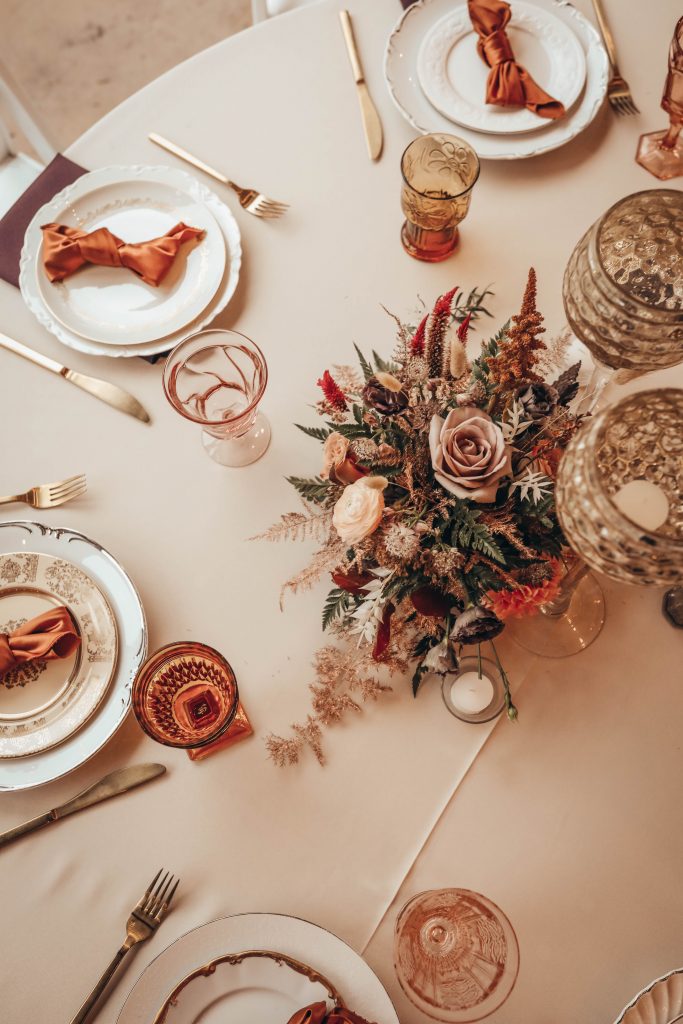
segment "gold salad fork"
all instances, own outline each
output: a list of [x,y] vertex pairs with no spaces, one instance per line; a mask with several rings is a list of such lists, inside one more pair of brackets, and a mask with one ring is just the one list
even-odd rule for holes
[[59,506],[83,494],[86,490],[86,475],[76,475],[65,480],[36,486],[23,493],[8,496],[0,497],[0,505],[11,503],[22,502],[38,509],[46,509]]
[[287,211],[289,204],[276,201],[254,189],[241,187],[214,168],[195,157],[187,151],[156,133],[151,133],[147,136],[152,142],[232,189],[238,196],[240,205],[246,212],[261,218],[277,218]]
[[633,100],[629,85],[621,75],[618,68],[615,42],[608,24],[601,0],[592,0],[599,27],[610,61],[612,74],[608,84],[608,100],[614,111],[620,115],[628,115],[640,113]]
[[85,1024],[109,982],[124,959],[133,947],[151,937],[155,932],[166,915],[179,883],[168,871],[161,877],[163,869],[161,869],[150,884],[143,896],[133,909],[126,925],[127,934],[124,942],[86,1001],[71,1022],[71,1024]]

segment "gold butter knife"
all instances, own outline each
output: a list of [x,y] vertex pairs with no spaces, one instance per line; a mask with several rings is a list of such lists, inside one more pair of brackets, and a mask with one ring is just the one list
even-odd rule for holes
[[151,422],[149,415],[141,404],[131,395],[115,384],[75,371],[5,335],[0,332],[0,346],[60,376],[109,405],[146,423]]
[[9,844],[19,838],[43,827],[50,823],[139,786],[165,773],[166,769],[164,765],[151,763],[127,767],[114,771],[84,790],[71,800],[10,830],[0,834],[0,848]]
[[376,161],[381,155],[383,144],[383,136],[382,125],[376,108],[370,96],[365,79],[355,39],[350,15],[348,10],[340,10],[340,19],[357,91],[361,112],[362,121],[369,155],[371,160]]

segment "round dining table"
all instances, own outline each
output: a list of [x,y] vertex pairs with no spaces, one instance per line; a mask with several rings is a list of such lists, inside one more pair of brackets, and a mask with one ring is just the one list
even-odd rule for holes
[[[159,930],[114,982],[96,1019],[113,1024],[142,970],[176,937],[214,918],[258,910],[293,915],[328,928],[364,956],[389,992],[402,1024],[427,1024],[400,989],[392,962],[396,915],[411,896],[427,889],[463,887],[485,894],[504,910],[517,932],[521,961],[516,987],[490,1024],[610,1024],[637,990],[683,961],[683,823],[680,792],[683,763],[683,636],[661,615],[662,591],[602,581],[608,610],[604,632],[587,651],[567,659],[541,659],[500,638],[520,717],[466,725],[447,714],[437,682],[427,682],[414,700],[409,680],[395,677],[392,692],[327,731],[325,767],[308,752],[296,767],[280,769],[268,758],[265,737],[287,732],[308,714],[324,584],[280,602],[281,583],[305,564],[312,546],[249,540],[297,505],[286,476],[318,473],[319,447],[293,424],[311,422],[323,370],[354,361],[353,345],[390,354],[396,329],[386,310],[405,319],[452,287],[492,286],[492,320],[478,323],[474,347],[518,311],[529,267],[535,266],[548,338],[563,330],[562,277],[569,255],[582,233],[619,197],[659,184],[634,161],[638,136],[666,124],[660,105],[668,45],[680,5],[673,0],[611,3],[614,35],[640,114],[618,118],[605,102],[591,126],[566,146],[532,159],[483,163],[457,253],[439,265],[416,262],[400,247],[400,155],[415,133],[393,104],[383,77],[383,49],[401,10],[398,0],[348,0],[368,84],[384,125],[384,151],[378,163],[369,161],[335,0],[322,0],[226,39],[163,75],[108,113],[65,154],[89,169],[118,164],[187,167],[147,140],[156,131],[237,180],[290,203],[286,217],[266,222],[244,214],[231,191],[195,173],[235,210],[245,252],[237,291],[215,326],[238,329],[259,343],[268,361],[269,380],[262,407],[273,428],[267,455],[247,469],[226,469],[205,457],[198,428],[178,416],[163,396],[160,367],[136,358],[106,360],[68,351],[32,317],[16,289],[0,281],[0,330],[69,366],[116,382],[139,398],[153,417],[148,427],[8,354],[1,354],[4,490],[84,472],[89,484],[84,498],[48,512],[3,507],[1,520],[30,519],[83,532],[113,553],[133,579],[145,605],[150,652],[171,641],[198,640],[220,649],[234,668],[255,735],[198,763],[145,737],[132,714],[103,750],[68,776],[36,789],[0,794],[0,830],[55,806],[113,769],[142,761],[161,761],[168,773],[151,785],[70,818],[0,851],[0,1019],[6,1024],[68,1022],[123,939],[126,914],[162,864],[182,878],[177,900]],[[680,372],[671,369],[628,384],[631,389],[683,384]],[[590,0],[576,0],[580,11],[593,18]]]

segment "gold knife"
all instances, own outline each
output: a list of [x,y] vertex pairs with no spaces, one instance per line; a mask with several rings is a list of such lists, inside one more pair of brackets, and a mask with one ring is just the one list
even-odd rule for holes
[[371,160],[376,161],[381,155],[383,143],[383,136],[382,125],[376,108],[370,96],[365,79],[355,39],[350,15],[348,10],[340,10],[340,18],[349,58],[356,85],[361,112],[362,121],[369,155]]
[[10,830],[0,834],[0,848],[9,844],[19,838],[64,817],[139,786],[165,773],[166,769],[164,765],[151,763],[123,768],[109,774],[93,785],[84,790],[71,800]]
[[131,395],[115,384],[70,369],[42,354],[5,335],[0,332],[0,346],[58,375],[104,402],[121,411],[133,416],[146,423],[151,422],[149,415],[141,404]]

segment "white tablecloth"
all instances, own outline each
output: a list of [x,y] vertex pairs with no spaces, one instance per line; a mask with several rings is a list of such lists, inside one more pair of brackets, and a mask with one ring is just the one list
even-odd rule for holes
[[[659,593],[608,586],[608,624],[594,648],[569,662],[540,662],[507,643],[505,661],[519,689],[520,723],[469,727],[448,716],[434,685],[413,701],[408,684],[397,681],[393,695],[352,722],[328,732],[326,769],[309,758],[296,770],[278,772],[266,758],[262,737],[306,715],[311,656],[318,646],[321,588],[278,607],[280,581],[306,561],[305,548],[245,542],[294,505],[285,474],[317,472],[319,449],[291,425],[309,416],[321,370],[352,358],[352,344],[390,350],[394,330],[380,304],[403,315],[452,286],[494,283],[496,327],[518,308],[529,265],[539,271],[539,301],[551,333],[562,327],[561,278],[568,255],[584,228],[620,196],[657,183],[632,161],[638,133],[664,125],[659,100],[677,4],[622,2],[613,16],[619,51],[643,116],[619,119],[605,108],[591,128],[567,147],[537,160],[484,165],[456,257],[436,267],[415,263],[399,247],[399,156],[413,134],[389,101],[381,73],[384,42],[400,10],[397,0],[351,1],[367,77],[384,122],[387,148],[378,165],[368,163],[335,2],[313,5],[226,40],[154,82],[98,123],[68,153],[85,166],[167,162],[146,134],[156,129],[241,180],[292,202],[291,212],[279,223],[263,223],[238,212],[246,256],[239,288],[219,326],[237,326],[265,349],[272,376],[263,406],[273,425],[273,444],[262,461],[243,471],[225,471],[204,456],[197,431],[172,411],[161,393],[160,370],[139,360],[106,361],[67,352],[33,320],[15,289],[0,282],[0,328],[74,367],[116,380],[140,397],[155,419],[147,429],[14,357],[2,354],[2,474],[5,491],[83,471],[89,476],[87,498],[38,519],[86,532],[118,556],[140,589],[149,621],[151,649],[175,639],[202,639],[223,651],[235,667],[257,737],[198,765],[145,739],[132,718],[101,754],[71,776],[35,792],[2,796],[0,829],[52,806],[117,765],[162,759],[170,773],[154,786],[73,818],[3,852],[0,871],[2,1020],[12,1024],[68,1020],[117,946],[129,907],[161,863],[182,876],[181,900],[162,928],[117,983],[99,1019],[111,1024],[144,965],[180,933],[220,914],[265,909],[305,916],[338,933],[366,955],[390,990],[405,1024],[424,1021],[396,990],[390,937],[397,910],[415,890],[460,884],[484,891],[509,913],[521,942],[521,975],[510,1001],[490,1020],[562,1024],[610,1019],[644,982],[679,962],[683,890],[679,877],[683,841],[679,793],[681,712],[680,637],[659,615]],[[2,509],[3,519],[27,517],[25,510]],[[673,379],[672,374],[650,377],[652,386]]]

